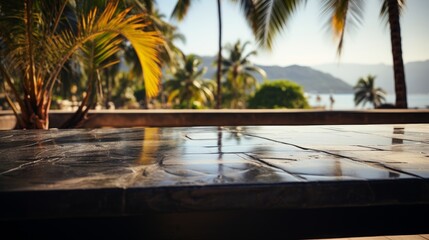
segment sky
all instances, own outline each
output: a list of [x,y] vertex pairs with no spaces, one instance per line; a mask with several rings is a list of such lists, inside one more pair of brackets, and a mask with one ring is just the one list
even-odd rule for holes
[[[309,66],[314,66],[333,63],[383,64],[392,65],[392,60],[389,30],[379,17],[382,0],[365,0],[364,21],[357,29],[347,32],[341,57],[337,57],[337,44],[334,40],[332,34],[326,28],[326,16],[321,15],[320,1],[313,0],[309,1],[295,13],[284,31],[275,39],[272,51],[265,50],[256,45],[251,31],[244,19],[239,6],[227,0],[222,0],[223,44],[233,44],[238,40],[252,42],[247,50],[258,50],[258,55],[250,60],[260,65],[271,65],[286,66],[295,64]],[[186,43],[177,42],[178,46],[187,54],[192,53],[202,56],[213,56],[217,55],[218,35],[217,0],[198,0],[193,2],[189,12],[184,21],[180,22],[171,19],[170,22],[179,27],[179,31],[186,36]],[[404,63],[429,59],[429,0],[407,0],[405,10],[401,19],[402,42]],[[159,10],[166,15],[168,20],[177,0],[158,0]]]

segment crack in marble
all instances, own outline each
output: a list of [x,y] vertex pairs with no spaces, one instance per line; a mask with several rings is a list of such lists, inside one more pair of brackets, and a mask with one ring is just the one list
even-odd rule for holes
[[25,145],[18,146],[14,146],[14,148],[26,148],[40,145],[45,144],[49,142],[55,142],[54,139],[50,138],[49,139],[41,140],[40,142],[40,140],[36,142]]
[[42,163],[46,161],[49,162],[53,162],[58,161],[62,158],[53,158],[53,160],[47,160],[43,158],[37,160],[25,163],[22,164],[17,167],[11,169],[5,170],[7,171],[0,172],[0,176],[3,175],[16,171],[21,170],[26,168],[31,167],[40,163]]
[[171,175],[178,177],[188,177],[205,176],[212,175],[214,174],[210,174],[194,170],[186,169],[180,169],[176,171],[178,172],[173,172],[173,170],[163,169],[164,172]]
[[342,158],[350,160],[356,162],[361,163],[365,163],[374,167],[377,167],[383,169],[388,169],[388,170],[400,173],[418,178],[423,179],[425,179],[424,178],[416,174],[415,174],[399,169],[389,166],[380,162],[368,160],[363,160],[357,159],[353,157],[343,155],[329,152],[329,151],[313,149],[310,149],[310,150],[322,152],[326,154],[331,155]]
[[[140,130],[99,130],[88,132],[84,130],[52,133],[48,132],[33,133],[25,132],[6,136],[15,138],[5,144],[0,154],[10,161],[5,161],[0,173],[3,186],[18,189],[33,186],[37,189],[48,189],[64,187],[68,189],[81,188],[112,187],[124,188],[133,187],[216,184],[221,183],[238,183],[242,184],[332,181],[365,180],[417,178],[421,179],[427,177],[427,144],[408,143],[401,146],[390,144],[380,137],[349,133],[349,127],[344,127],[344,134],[318,128],[304,128],[302,136],[297,130],[290,135],[286,134],[289,128],[263,127],[254,131],[223,129],[221,134],[214,129],[168,128],[148,134]],[[241,141],[231,137],[229,133],[239,133]],[[392,131],[383,127],[384,135],[388,136]],[[384,145],[371,145],[381,139]],[[418,135],[411,135],[419,140]],[[426,135],[420,137],[425,140]]]
[[306,178],[301,176],[294,173],[292,173],[282,168],[270,163],[259,158],[255,156],[245,153],[243,154],[254,160],[270,167],[275,169],[280,170],[300,180],[304,180],[304,181],[308,180]]
[[359,145],[353,145],[356,146],[369,149],[379,151],[389,151],[384,149],[371,146]]
[[[350,133],[355,133],[365,135],[375,136],[390,139],[394,138],[394,137],[378,134],[369,132],[365,132],[350,130],[346,131]],[[400,128],[398,127],[399,128],[394,128],[392,134],[395,134],[401,136],[405,136],[405,132],[407,131],[403,131],[405,128]],[[407,138],[403,137],[404,138],[400,138],[400,140],[418,143],[429,143],[426,141],[421,141]],[[325,128],[327,129],[338,132],[344,132],[344,130],[343,129],[329,128]],[[400,129],[403,130],[401,131],[403,132],[398,132],[395,130]]]
[[292,161],[296,161],[295,162],[299,160],[295,159],[289,158],[273,157],[265,157],[260,159],[278,160]]
[[5,139],[12,138],[16,135],[10,134],[12,135],[7,135],[1,136],[1,139]]
[[376,167],[383,169],[387,169],[393,171],[411,176],[422,179],[424,179],[424,178],[416,174],[411,173],[400,169],[395,168],[379,162],[368,160],[363,161],[352,157],[339,154],[330,152],[329,151],[305,147],[294,144],[281,141],[251,134],[245,134],[247,135],[279,143],[287,145],[296,147],[300,149],[305,150],[313,151],[323,153],[339,158],[349,159],[349,160],[360,163],[371,163],[371,166]]
[[[403,174],[412,176],[416,178],[422,179],[426,179],[425,178],[420,176],[416,174],[410,173],[410,172],[395,168],[378,162],[375,162],[373,163],[376,167],[377,165],[383,168],[385,168],[392,171],[398,172]],[[350,158],[348,158],[352,160],[354,159]]]
[[150,174],[149,173],[148,168],[151,166],[145,165],[143,166],[136,166],[128,168],[132,171],[130,174],[129,180],[126,182],[128,183],[127,186],[128,187],[135,185],[136,183],[141,181],[140,179],[142,175],[145,178],[149,177]]

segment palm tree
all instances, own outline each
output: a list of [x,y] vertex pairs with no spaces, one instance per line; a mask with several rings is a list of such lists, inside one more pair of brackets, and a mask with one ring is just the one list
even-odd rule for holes
[[[243,10],[257,40],[260,45],[271,49],[274,37],[282,31],[286,26],[291,15],[297,10],[300,5],[305,4],[306,0],[255,0],[251,1],[240,1]],[[401,108],[407,108],[407,96],[403,61],[402,58],[402,48],[399,19],[402,11],[405,5],[405,0],[383,0],[380,16],[388,21],[390,28],[394,74],[395,78],[396,107]],[[334,35],[338,40],[338,53],[340,56],[344,43],[344,39],[346,27],[352,26],[356,26],[362,21],[363,5],[363,0],[323,0],[322,11],[324,14],[329,16],[328,25],[332,30]]]
[[[402,47],[400,23],[400,16],[405,4],[405,0],[383,0],[380,13],[380,17],[388,22],[390,27],[390,32],[392,52],[393,62],[394,77],[396,100],[396,108],[407,108],[407,95],[406,88],[404,67],[402,55]],[[344,36],[347,25],[357,26],[362,20],[362,16],[363,8],[361,0],[325,0],[324,5],[324,11],[330,15],[330,20],[327,24],[332,28],[334,35],[339,39],[338,52],[340,54],[343,46]]]
[[[184,53],[173,43],[178,40],[184,42],[186,41],[184,35],[178,32],[178,28],[168,23],[164,20],[165,16],[152,6],[137,4],[140,1],[135,1],[136,9],[137,14],[142,12],[147,13],[148,20],[154,24],[149,26],[151,30],[160,32],[164,41],[159,50],[159,57],[161,68],[166,67],[166,71],[173,74],[176,70],[180,57]],[[140,77],[143,71],[142,70],[137,55],[132,46],[126,45],[123,47],[125,53],[124,55],[126,63],[130,66],[131,77],[136,79],[138,84],[141,85]],[[145,98],[144,104],[144,108],[148,108],[149,99]],[[164,103],[163,95],[161,95],[161,101]],[[161,83],[160,87],[162,87]]]
[[[164,40],[164,44],[160,48],[160,52],[159,57],[161,61],[162,67],[167,66],[170,72],[174,73],[177,61],[183,53],[175,44],[174,42],[178,40],[184,43],[186,42],[185,36],[179,32],[177,27],[169,23],[164,20],[165,15],[160,13],[158,9],[157,9],[151,5],[148,6],[148,3],[142,4],[137,0],[135,0],[133,5],[136,13],[146,13],[148,19],[152,24],[149,26],[151,31],[152,29],[161,33]],[[138,59],[135,53],[132,48],[127,47],[125,52],[125,56],[126,60],[132,67],[132,74],[141,75],[142,70],[139,68]],[[150,1],[146,0],[146,2],[152,2]]]
[[161,49],[160,57],[162,61],[168,68],[168,72],[175,73],[178,62],[183,54],[183,52],[176,46],[175,42],[179,41],[186,44],[186,39],[184,35],[179,32],[177,27],[166,22],[162,19],[165,17],[162,13],[161,15],[157,10],[151,14],[151,18],[157,31],[161,32],[165,42]]
[[[258,17],[262,15],[260,13],[265,9],[270,11],[270,13],[275,14],[278,18],[278,14],[282,14],[282,8],[280,12],[276,10],[280,6],[285,5],[290,7],[290,3],[295,4],[294,2],[300,2],[298,1],[276,1],[273,3],[255,0],[250,1],[248,0],[231,0],[232,2],[239,3],[245,15],[252,27],[255,31],[255,35],[262,33],[257,28],[268,22],[267,19],[258,19]],[[217,0],[217,6],[219,33],[219,41],[217,63],[217,73],[216,77],[217,81],[216,108],[220,110],[222,103],[221,83],[222,69],[222,29],[221,6],[221,1]],[[178,0],[176,5],[173,11],[172,16],[179,20],[183,20],[187,13],[190,7],[192,0]],[[267,38],[272,39],[271,34],[268,34]],[[271,47],[271,40],[267,42],[269,42],[269,47]],[[271,3],[271,6],[266,5]],[[284,23],[287,19],[285,17]],[[285,13],[291,12],[290,10]]]
[[[221,79],[222,73],[221,75],[222,69],[221,70],[222,63],[221,65],[222,53],[222,28],[221,5],[221,0],[217,0],[218,25],[219,40],[218,43],[218,54],[217,73],[216,77],[217,81],[216,80],[217,85],[216,102],[216,108],[219,109],[221,108],[221,101],[222,103],[221,94]],[[173,17],[180,21],[183,20],[187,13],[191,5],[192,0],[178,0],[176,5],[174,9],[173,8],[172,17]]]
[[267,76],[264,70],[254,65],[250,62],[249,57],[256,55],[256,50],[246,53],[245,48],[251,43],[246,41],[243,45],[239,40],[233,45],[228,45],[224,48],[228,51],[228,58],[223,58],[222,63],[223,67],[222,74],[226,76],[225,86],[227,91],[225,92],[224,99],[230,108],[245,108],[246,98],[256,87],[258,81],[253,74],[258,73],[264,78]]
[[219,33],[218,48],[218,54],[217,73],[217,82],[216,80],[217,86],[217,92],[216,94],[217,98],[216,105],[216,109],[220,109],[221,107],[222,100],[221,95],[221,75],[222,67],[221,63],[222,57],[222,27],[221,8],[221,1],[217,0],[218,18],[218,22],[219,30],[218,28]]
[[354,88],[355,90],[355,94],[354,101],[356,106],[360,105],[361,103],[363,107],[364,106],[368,103],[372,103],[374,108],[376,108],[382,104],[385,100],[385,97],[386,93],[383,89],[379,88],[375,88],[374,82],[376,77],[371,75],[369,75],[365,78],[360,78]]
[[[11,90],[14,100],[9,95],[7,99],[15,114],[18,124],[22,128],[34,128],[45,129],[49,128],[48,115],[52,99],[52,94],[62,68],[66,61],[76,54],[85,58],[88,64],[87,68],[88,78],[86,90],[86,95],[77,111],[70,120],[66,122],[65,127],[74,125],[84,117],[93,104],[94,100],[93,92],[97,85],[101,81],[99,71],[116,63],[105,61],[119,50],[119,45],[124,38],[129,40],[136,50],[142,67],[148,96],[155,96],[158,91],[158,84],[161,73],[159,66],[158,53],[158,46],[163,42],[158,33],[144,30],[149,24],[143,21],[143,15],[129,15],[130,9],[118,11],[118,1],[109,1],[102,10],[93,6],[90,11],[85,12],[81,6],[88,6],[88,1],[74,1],[75,6],[70,5],[69,1],[49,1],[27,0],[21,1],[5,0],[0,2],[0,44],[0,72],[3,76],[4,82]],[[66,14],[76,14],[74,23],[68,20]],[[64,11],[74,7],[76,11]]]
[[214,95],[213,92],[215,88],[215,83],[210,80],[202,79],[206,71],[206,68],[199,68],[202,63],[201,59],[194,55],[183,56],[181,65],[171,79],[165,83],[165,91],[169,92],[168,98],[168,102],[173,104],[177,108],[202,108],[205,106],[210,106],[214,99]]
[[395,104],[397,108],[408,108],[407,97],[405,74],[402,52],[401,27],[400,29],[400,16],[403,9],[405,5],[405,0],[384,0],[381,12],[381,16],[388,19],[390,28],[391,44],[393,60],[396,101]]

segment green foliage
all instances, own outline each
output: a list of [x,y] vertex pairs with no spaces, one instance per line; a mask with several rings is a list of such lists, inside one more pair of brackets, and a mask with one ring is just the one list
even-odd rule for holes
[[[255,37],[260,46],[270,49],[272,48],[274,37],[285,29],[293,14],[298,10],[299,6],[306,3],[306,0],[255,0],[251,1],[241,0],[232,0],[235,2],[239,2],[243,11],[245,17],[252,30]],[[404,66],[402,56],[402,49],[400,21],[400,17],[405,7],[406,0],[382,0],[382,5],[380,15],[384,23],[389,23],[392,49],[394,76],[396,100],[396,106],[402,108],[407,108],[407,95]],[[335,40],[338,40],[337,52],[340,57],[344,44],[345,36],[348,28],[358,26],[363,22],[364,5],[365,1],[359,0],[322,0],[321,3],[322,8],[320,12],[327,17],[326,27],[332,31]]]
[[180,21],[182,21],[187,14],[189,9],[191,5],[191,1],[189,0],[178,0],[175,6],[171,15],[171,17],[176,19]]
[[[163,36],[164,42],[159,48],[159,53],[158,57],[160,61],[161,67],[168,67],[164,70],[174,73],[179,61],[180,61],[180,56],[183,55],[182,51],[175,44],[180,41],[180,42],[185,43],[186,41],[185,36],[179,32],[177,27],[171,24],[164,19],[166,16],[159,12],[159,10],[153,6],[150,8],[145,8],[152,1],[146,0],[145,6],[139,5],[139,1],[133,1],[134,5],[138,5],[133,9],[139,13],[145,12],[148,14],[147,17],[152,24],[146,27],[147,30],[155,31],[159,32]],[[129,45],[125,45],[123,48],[125,54],[124,55],[127,65],[129,65],[131,72],[131,76],[136,78],[139,81],[143,71],[139,63],[138,57],[133,47]]]
[[264,79],[267,76],[264,70],[254,65],[250,62],[249,58],[257,54],[257,52],[255,51],[246,52],[246,46],[251,42],[246,42],[242,45],[239,39],[234,45],[226,44],[225,50],[227,50],[226,57],[222,59],[222,75],[224,75],[226,79],[223,85],[222,93],[223,105],[229,108],[245,108],[247,97],[254,92],[257,86],[257,80],[254,73],[261,75]]
[[194,55],[189,55],[187,56],[183,55],[179,66],[177,70],[169,80],[164,84],[164,88],[168,95],[168,103],[174,107],[172,108],[189,109],[199,109],[211,106],[214,100],[214,95],[213,93],[216,85],[213,81],[202,78],[206,71],[206,68],[201,68],[202,62],[200,58]]
[[367,102],[373,104],[373,107],[376,108],[382,104],[385,100],[385,97],[386,93],[383,89],[379,88],[375,88],[375,84],[374,84],[376,76],[369,75],[365,78],[360,78],[354,88],[355,90],[354,101],[356,106],[360,105],[365,106]]
[[45,129],[49,128],[49,111],[60,73],[67,61],[76,55],[80,57],[88,76],[86,84],[86,94],[75,114],[65,123],[62,127],[72,127],[77,125],[95,103],[94,91],[102,86],[100,71],[116,63],[115,59],[110,58],[120,50],[120,44],[126,38],[135,49],[142,68],[145,85],[149,97],[157,95],[161,75],[160,62],[158,58],[159,46],[165,42],[157,31],[145,31],[150,23],[145,21],[144,14],[130,15],[131,9],[119,10],[119,1],[96,1],[101,3],[103,7],[98,7],[91,1],[37,1],[27,0],[23,1],[3,0],[0,4],[0,72],[10,92],[6,94],[7,100],[15,114],[18,124],[22,128],[34,128]]
[[253,96],[249,99],[248,104],[249,108],[292,108],[296,109],[309,108],[309,104],[304,96],[303,90],[301,86],[291,81],[285,80],[277,80],[263,83]]
[[137,101],[142,103],[146,101],[146,91],[143,85],[142,87],[138,87],[134,92],[134,97],[135,97]]

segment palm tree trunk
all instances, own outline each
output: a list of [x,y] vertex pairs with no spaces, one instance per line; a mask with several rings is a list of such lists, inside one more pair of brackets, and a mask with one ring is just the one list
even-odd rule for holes
[[406,87],[404,65],[402,55],[401,31],[400,26],[400,18],[398,0],[387,0],[388,7],[390,31],[392,52],[393,57],[394,79],[395,84],[396,104],[396,108],[407,108],[407,92]]
[[219,31],[219,49],[218,54],[217,73],[217,94],[216,109],[220,109],[221,107],[221,73],[222,53],[222,27],[221,8],[221,0],[217,0],[218,11]]

